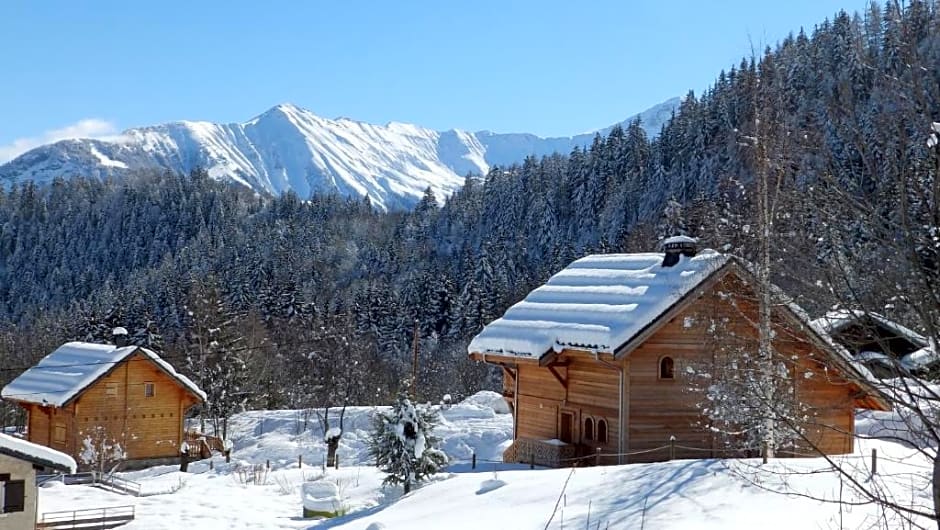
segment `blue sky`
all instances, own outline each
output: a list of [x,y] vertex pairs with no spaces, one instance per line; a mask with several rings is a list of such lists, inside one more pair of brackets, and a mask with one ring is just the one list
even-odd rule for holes
[[375,123],[406,121],[429,127],[568,135],[606,126],[668,98],[708,87],[720,70],[737,63],[752,47],[773,43],[802,26],[808,29],[839,10],[863,10],[865,0],[739,0],[640,2],[621,0],[576,2],[547,0],[485,1],[219,1],[201,0],[152,2],[3,0],[0,5],[0,161],[39,142],[68,136],[112,134],[120,129],[181,119],[196,119],[225,122],[244,121],[278,103],[291,102],[327,117],[343,116]]

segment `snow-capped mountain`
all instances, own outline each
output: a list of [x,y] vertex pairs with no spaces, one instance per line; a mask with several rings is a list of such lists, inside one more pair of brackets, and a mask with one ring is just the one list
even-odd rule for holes
[[[528,134],[501,134],[484,131],[473,133],[455,129],[441,132],[409,124],[393,122],[383,126],[346,119],[326,119],[291,104],[281,104],[244,123],[218,124],[208,122],[184,121],[127,130],[116,138],[64,140],[35,148],[0,166],[0,182],[8,184],[28,180],[46,182],[58,176],[121,177],[140,169],[161,168],[184,173],[203,166],[213,178],[237,182],[259,192],[277,194],[291,190],[304,198],[315,192],[333,191],[346,195],[368,195],[375,205],[386,210],[412,206],[429,186],[442,199],[462,184],[466,173],[485,174],[491,165],[506,165],[523,160],[527,156],[569,152],[575,145],[589,145],[595,133],[561,138],[543,138]],[[680,101],[675,97],[638,115],[649,135],[657,134]]]

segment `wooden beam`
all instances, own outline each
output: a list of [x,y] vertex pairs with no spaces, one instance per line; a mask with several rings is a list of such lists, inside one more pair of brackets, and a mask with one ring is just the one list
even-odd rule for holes
[[556,369],[556,365],[548,365],[548,369],[550,372],[563,387],[567,390],[568,386],[567,379],[562,377]]
[[554,350],[550,350],[539,359],[539,365],[544,367],[549,365],[555,363],[560,353],[555,351]]
[[500,363],[503,373],[507,376],[515,383],[516,377],[515,372],[511,369],[510,365],[504,363]]

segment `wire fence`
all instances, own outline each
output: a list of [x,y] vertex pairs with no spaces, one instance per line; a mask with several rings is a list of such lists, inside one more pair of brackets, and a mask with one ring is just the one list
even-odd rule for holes
[[[599,465],[612,459],[624,457],[628,460],[632,457],[647,455],[661,452],[666,454],[664,460],[674,460],[683,456],[681,452],[702,454],[703,456],[715,458],[763,458],[764,462],[768,461],[767,452],[758,447],[727,448],[705,447],[698,447],[680,444],[671,439],[667,444],[656,447],[626,452],[605,452],[598,448],[595,452],[577,456],[551,459],[549,467],[563,467],[594,464]],[[870,455],[850,454],[832,455],[827,458],[838,461],[857,460],[861,463],[868,462],[870,474],[877,474],[878,460],[899,464],[913,465],[911,462],[878,454],[874,448]],[[536,457],[534,453],[517,456],[516,462],[480,458],[474,453],[470,460],[455,460],[450,464],[470,464],[473,470],[480,464],[528,464],[531,469],[539,465],[544,465],[543,460]],[[822,453],[804,452],[788,449],[775,449],[774,454],[778,456],[801,458],[820,458]]]

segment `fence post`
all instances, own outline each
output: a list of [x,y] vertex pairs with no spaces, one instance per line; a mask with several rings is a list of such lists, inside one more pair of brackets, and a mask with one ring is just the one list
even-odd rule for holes
[[301,468],[302,468],[302,455],[299,455],[298,458],[298,467]]
[[535,459],[534,452],[530,452],[529,454],[529,458],[530,470],[535,468]]
[[214,468],[214,462],[211,458],[209,461],[209,469],[211,472]]
[[601,466],[601,447],[596,447],[595,458],[595,465],[599,466],[600,464]]
[[763,465],[768,463],[768,454],[769,450],[768,446],[768,442],[766,440],[761,442],[761,447],[762,461]]
[[669,459],[670,461],[675,459],[675,447],[676,437],[673,435],[671,435],[669,441]]
[[269,470],[270,470],[270,459],[266,460],[266,469]]
[[339,457],[337,453],[334,457],[334,468],[338,470],[340,466],[339,463]]
[[476,452],[472,453],[471,465],[471,469],[474,470],[476,469],[477,461],[477,457],[475,453]]
[[872,476],[876,474],[877,474],[877,449],[873,448],[871,452],[871,472]]

